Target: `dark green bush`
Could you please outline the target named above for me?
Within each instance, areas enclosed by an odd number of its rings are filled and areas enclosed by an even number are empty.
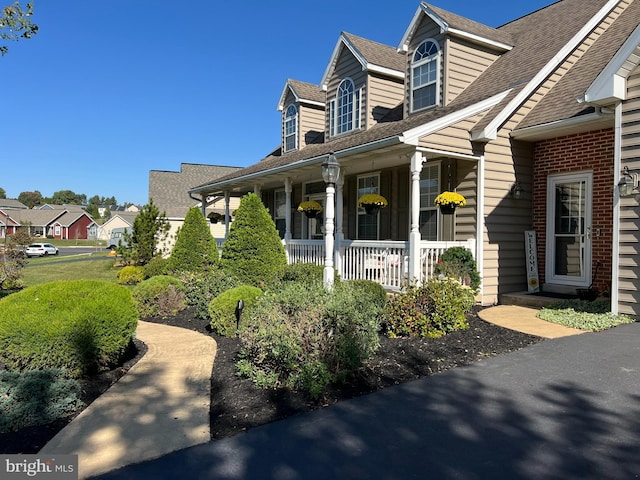
[[[80,383],[74,379],[65,378],[62,371],[58,369],[48,370],[30,370],[23,373],[6,371],[0,371],[0,433],[16,431],[22,428],[47,424],[66,417],[82,406],[79,396],[81,391]]]
[[[142,266],[134,266],[130,265],[124,267],[119,271],[117,275],[118,283],[122,285],[134,285],[144,280],[145,276],[144,270]]]
[[[312,288],[307,284],[285,283],[276,291],[268,292],[258,299],[245,323],[241,325],[242,356],[238,364],[239,373],[250,378],[259,386],[265,388],[285,387],[306,392],[316,399],[329,382],[343,380],[360,366],[378,347],[379,310],[373,302],[365,302],[362,294],[347,283],[337,283],[331,293],[323,289],[321,283]]]
[[[152,258],[148,263],[143,266],[144,278],[147,279],[156,276],[162,275],[166,275],[168,270],[167,266],[168,260],[158,255]]]
[[[282,281],[290,282],[318,283],[323,284],[324,266],[310,263],[295,262],[297,263],[285,265]]]
[[[214,267],[219,262],[219,255],[215,240],[212,236],[207,222],[198,207],[192,207],[187,213],[184,221],[178,232],[176,242],[170,255],[167,266],[169,271],[173,273],[177,273],[185,271],[198,272],[202,272]]]
[[[467,285],[476,293],[480,285],[480,277],[475,260],[471,251],[463,247],[450,247],[443,252],[436,267],[436,273],[441,275],[459,280],[462,284]]]
[[[386,291],[383,286],[376,282],[371,280],[351,280],[347,282],[354,288],[356,296],[364,302],[372,302],[378,308],[380,312],[384,309],[388,296]]]
[[[439,279],[431,278],[424,287],[412,286],[400,293],[390,296],[383,313],[383,323],[387,334],[392,337],[403,336],[439,337],[451,331],[468,328],[468,324],[466,316],[475,303],[473,290],[450,278]]]
[[[172,316],[185,308],[185,300],[181,282],[174,277],[163,275],[152,277],[140,283],[133,288],[132,293],[135,302],[141,317],[159,316],[164,317]]]
[[[236,335],[236,329],[237,319],[235,314],[237,305],[239,300],[243,300],[244,304],[243,314],[247,314],[251,307],[259,296],[263,293],[259,288],[247,285],[242,285],[225,291],[212,300],[209,306],[209,315],[211,319],[210,324],[212,331],[218,334],[231,337]]]
[[[221,269],[215,269],[210,271],[197,273],[191,272],[183,272],[179,277],[185,296],[185,301],[187,305],[195,308],[194,317],[204,320],[210,320],[208,309],[212,300],[223,292],[230,289],[241,285],[240,280]]]
[[[234,220],[230,227],[228,236],[224,243],[221,262],[224,270],[239,278],[243,283],[263,288],[281,279],[287,262],[285,250],[274,223],[268,211],[256,194],[250,193],[242,198],[240,205],[236,212]]]
[[[66,369],[66,375],[76,377],[113,367],[119,363],[130,345],[137,327],[138,313],[130,292],[127,288],[103,281],[82,281],[54,282],[28,288],[0,300],[0,362],[5,363],[10,370],[19,371],[58,368]]]

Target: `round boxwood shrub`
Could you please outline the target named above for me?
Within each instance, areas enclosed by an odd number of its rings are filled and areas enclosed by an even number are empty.
[[[210,323],[212,331],[224,336],[235,336],[237,320],[235,314],[239,299],[244,302],[244,308],[243,313],[248,313],[248,310],[255,301],[263,293],[259,288],[247,285],[241,285],[241,286],[233,288],[222,293],[212,300],[209,306],[209,315],[211,319]]]
[[[143,281],[134,287],[132,293],[135,302],[141,317],[159,316],[164,317],[172,316],[185,308],[185,301],[181,283],[177,278],[165,275],[155,276]]]
[[[376,282],[371,280],[366,280],[352,280],[348,281],[357,296],[360,297],[360,301],[368,303],[369,302],[373,303],[375,307],[379,310],[378,314],[384,309],[387,299],[387,293],[383,286]]]
[[[463,284],[469,286],[474,292],[478,291],[480,284],[480,277],[475,260],[471,251],[463,247],[450,247],[443,252],[436,266],[436,273],[444,277],[450,277],[458,280]]]
[[[159,255],[152,258],[148,263],[143,266],[144,278],[147,279],[156,276],[162,275],[166,275],[168,270],[167,266],[168,260]]]
[[[131,294],[127,288],[103,281],[78,280],[54,282],[31,287],[6,297],[0,300],[0,359],[10,370],[17,371],[58,368],[65,369],[68,376],[77,377],[111,368],[120,363],[131,344],[137,325],[138,313]]]
[[[256,194],[250,193],[243,197],[230,228],[228,236],[223,245],[223,250],[221,260],[224,270],[239,278],[245,284],[263,287],[281,279],[287,260],[285,250],[274,223],[268,211]]]
[[[145,276],[144,269],[142,266],[133,266],[129,265],[124,267],[119,271],[117,275],[118,283],[122,285],[134,285],[144,280]]]

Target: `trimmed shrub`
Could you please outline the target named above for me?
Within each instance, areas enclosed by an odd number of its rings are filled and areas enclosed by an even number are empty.
[[[390,337],[404,336],[439,337],[451,331],[468,328],[468,322],[466,316],[475,303],[474,294],[471,288],[464,286],[457,281],[449,278],[440,279],[432,278],[423,287],[413,286],[409,287],[403,292],[389,297],[387,304],[383,313],[383,321],[386,332]]]
[[[436,266],[436,273],[442,276],[457,279],[461,283],[470,287],[474,292],[478,291],[480,284],[480,277],[475,260],[471,251],[463,247],[450,247],[443,252]]]
[[[0,300],[0,362],[5,363],[10,370],[18,371],[59,368],[66,369],[66,375],[76,377],[108,369],[120,363],[132,341],[137,326],[138,314],[130,292],[127,288],[103,281],[83,281],[61,281],[30,287]]]
[[[365,302],[371,302],[378,308],[380,312],[384,309],[388,296],[386,291],[383,286],[376,282],[371,280],[351,280],[347,282],[354,288],[355,294]]]
[[[30,370],[23,373],[6,371],[0,371],[0,434],[19,430],[26,427],[45,425],[59,419],[67,417],[83,405],[80,399],[81,387],[77,380],[64,377],[62,370],[55,369],[47,370]]]
[[[184,294],[181,290],[181,282],[177,279],[170,276],[162,275],[152,277],[136,285],[132,291],[132,295],[137,307],[139,313],[141,317],[160,316],[164,318],[174,315],[185,308],[185,303]]]
[[[212,300],[223,292],[230,289],[241,285],[241,282],[235,277],[220,269],[215,269],[210,271],[197,273],[191,272],[183,272],[179,277],[185,297],[185,301],[188,306],[195,307],[194,316],[199,319],[206,320],[210,320],[208,308]]]
[[[212,236],[207,222],[198,207],[192,207],[187,213],[183,224],[178,231],[176,242],[170,255],[167,267],[170,272],[177,273],[185,271],[198,272],[208,270],[217,264],[219,260],[219,255],[215,240]]]
[[[118,283],[122,285],[134,285],[144,280],[145,275],[143,267],[139,266],[134,266],[130,265],[124,267],[119,271],[117,275]]]
[[[166,275],[168,270],[167,266],[168,260],[160,256],[154,256],[148,263],[143,266],[144,278],[147,279],[156,276],[162,275]]]
[[[310,263],[295,262],[297,263],[285,265],[282,280],[289,282],[318,283],[323,284],[324,266]]]
[[[249,308],[253,305],[258,297],[263,293],[259,288],[247,285],[242,285],[225,291],[212,300],[208,309],[211,320],[210,325],[213,332],[225,336],[231,337],[236,335],[236,328],[237,320],[235,314],[239,299],[244,301],[244,308],[243,313],[247,313]]]
[[[362,294],[347,283],[338,283],[332,292],[325,291],[320,283],[314,288],[298,283],[286,283],[277,291],[268,292],[258,299],[245,323],[240,326],[242,346],[238,368],[240,374],[250,378],[260,387],[267,388],[285,387],[306,392],[314,398],[318,397],[329,382],[344,380],[361,365],[378,347],[379,310],[373,302],[367,302]]]
[[[221,260],[224,270],[239,278],[243,283],[256,286],[263,287],[281,279],[287,262],[285,250],[274,223],[268,211],[256,194],[250,193],[243,197],[230,228],[228,236],[223,245],[222,259]]]

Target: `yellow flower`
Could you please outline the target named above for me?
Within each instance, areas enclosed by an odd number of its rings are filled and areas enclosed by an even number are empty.
[[[297,209],[298,212],[302,212],[313,211],[322,212],[323,208],[319,202],[315,201],[305,201],[300,203]]]
[[[386,207],[388,204],[387,200],[383,196],[376,194],[366,194],[358,199],[358,207],[361,208],[365,205],[373,205],[382,208]]]
[[[460,207],[466,205],[466,199],[461,195],[455,192],[445,191],[436,197],[434,201],[434,205],[446,205],[453,204]]]

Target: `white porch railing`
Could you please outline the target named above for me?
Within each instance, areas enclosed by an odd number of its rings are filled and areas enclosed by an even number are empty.
[[[409,263],[409,242],[401,241],[364,241],[344,240],[340,246],[341,257],[339,274],[344,280],[363,279],[376,281],[387,288],[395,290],[399,289],[408,281]],[[441,242],[421,241],[420,246],[420,257],[417,270],[418,280],[422,282],[435,274],[436,266],[440,257],[445,250],[454,246],[460,246],[469,249],[475,257],[475,239],[470,239],[466,241],[451,241]],[[298,239],[290,241],[285,244],[289,263],[301,262],[323,265],[325,256],[324,251],[324,242],[320,240],[303,240]]]

